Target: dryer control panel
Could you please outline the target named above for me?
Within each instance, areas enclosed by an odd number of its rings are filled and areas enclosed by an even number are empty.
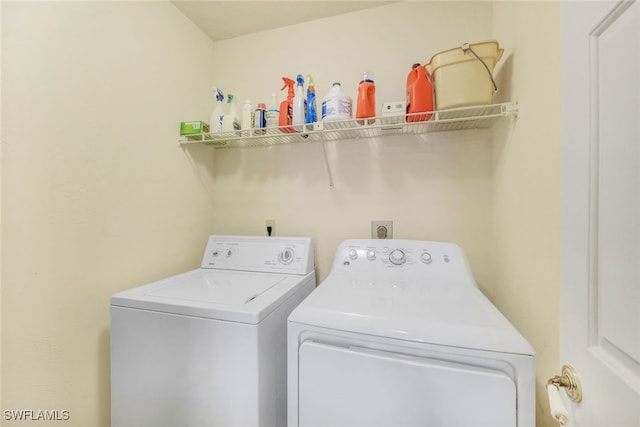
[[[353,239],[345,241],[338,247],[332,268],[331,273],[370,275],[401,274],[408,277],[414,275],[424,278],[432,278],[456,280],[474,280],[462,249],[454,243],[408,240]]]
[[[312,239],[304,237],[274,237],[252,236],[230,236],[214,235],[209,238],[203,258],[201,268],[261,272],[268,272],[306,275],[314,270],[314,251]]]

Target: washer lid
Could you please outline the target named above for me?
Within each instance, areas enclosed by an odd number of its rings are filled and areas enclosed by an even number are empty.
[[[339,330],[402,340],[482,350],[530,355],[534,354],[532,347],[477,287],[458,283],[419,281],[414,278],[410,281],[396,280],[382,280],[373,276],[360,276],[356,279],[338,274],[328,276],[290,315],[289,321]]]
[[[293,293],[296,287],[307,280],[309,275],[303,277],[283,274],[198,269],[112,295],[111,305],[116,306],[157,311],[161,312],[254,324],[258,323]]]

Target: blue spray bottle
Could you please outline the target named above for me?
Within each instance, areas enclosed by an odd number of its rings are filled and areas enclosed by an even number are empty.
[[[223,106],[224,94],[219,88],[213,87],[213,90],[216,96],[217,103],[215,108],[212,113],[210,117],[210,133],[220,133],[222,130],[222,123],[224,115],[224,108]]]
[[[317,120],[316,99],[316,95],[315,88],[312,76],[309,74],[307,74],[307,97],[306,104],[307,102],[306,115],[306,124],[314,124]]]

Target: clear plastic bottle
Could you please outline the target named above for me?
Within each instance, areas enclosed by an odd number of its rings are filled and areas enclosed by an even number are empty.
[[[293,127],[296,132],[303,132],[306,119],[306,104],[304,92],[304,79],[302,75],[298,74],[297,77],[297,84],[293,101],[293,108],[292,121]]]
[[[266,115],[266,120],[267,128],[274,128],[278,126],[279,112],[277,100],[277,95],[272,93],[272,101],[267,110]]]
[[[250,100],[245,100],[242,111],[242,121],[241,125],[242,129],[242,136],[248,137],[252,135],[253,121],[253,109],[252,104]]]
[[[340,82],[335,82],[327,95],[323,98],[322,105],[322,120],[326,121],[347,120],[352,119],[352,98],[342,91]]]

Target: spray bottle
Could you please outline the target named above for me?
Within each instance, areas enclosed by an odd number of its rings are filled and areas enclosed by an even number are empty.
[[[228,94],[227,98],[229,106],[229,113],[225,115],[222,120],[222,132],[232,132],[240,130],[240,122],[237,116],[236,107],[233,94]]]
[[[210,117],[210,133],[220,133],[222,129],[222,122],[224,115],[224,106],[223,108],[224,93],[219,89],[213,86],[213,90],[216,97],[217,103],[215,108],[212,113]]]
[[[306,104],[307,102],[306,117],[306,123],[311,124],[315,123],[317,120],[316,99],[316,95],[315,88],[312,76],[309,74],[306,75],[308,85],[307,90],[307,97]]]
[[[306,105],[304,91],[304,79],[302,75],[298,73],[295,95],[293,99],[293,108],[292,123],[295,131],[300,132],[304,131],[304,126],[306,118]]]
[[[283,100],[280,105],[278,126],[280,126],[280,130],[285,133],[291,133],[296,132],[289,126],[292,124],[293,106],[294,90],[294,86],[295,82],[291,79],[286,77],[283,77],[284,84],[281,90],[288,88],[288,94],[286,100]]]

